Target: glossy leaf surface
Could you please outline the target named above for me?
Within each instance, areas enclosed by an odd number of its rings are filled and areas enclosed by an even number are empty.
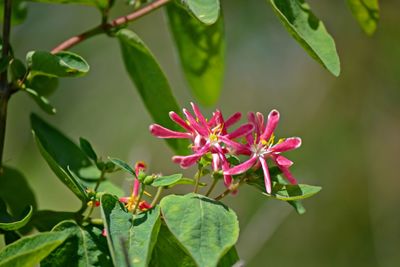
[[[376,30],[379,19],[379,4],[378,0],[346,0],[349,6],[353,15],[357,20],[363,31],[368,35],[372,35]]]

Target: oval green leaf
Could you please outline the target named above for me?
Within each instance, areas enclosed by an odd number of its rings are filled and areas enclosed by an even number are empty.
[[[115,34],[119,40],[126,69],[130,77],[135,84],[138,91],[147,109],[156,123],[168,128],[179,131],[180,129],[177,125],[170,120],[169,115],[170,110],[180,113],[180,109],[173,95],[169,84],[164,74],[159,65],[150,51],[139,37],[133,32],[127,29],[122,29]],[[177,154],[186,154],[188,151],[188,144],[187,140],[179,139],[166,139],[167,142]]]
[[[72,266],[93,267],[91,266],[106,267],[113,266],[109,253],[106,240],[102,234],[102,230],[92,225],[82,226],[77,225],[75,221],[64,221],[54,227],[53,232],[65,232],[69,234],[69,236],[65,242],[54,250],[54,251],[41,262],[41,267],[57,267]]]
[[[122,160],[115,158],[110,158],[109,156],[109,160],[117,166],[134,177],[136,177],[135,171],[128,165],[130,164],[128,164]]]
[[[23,91],[27,93],[28,95],[32,97],[32,98],[38,105],[42,110],[51,115],[53,115],[56,113],[56,109],[51,105],[47,98],[38,94],[39,93],[34,90],[29,88],[25,88]]]
[[[376,31],[379,18],[379,5],[378,0],[347,0],[347,2],[353,15],[357,20],[362,29],[366,34],[370,36]]]
[[[7,246],[0,251],[0,267],[30,267],[35,266],[68,238],[69,233],[63,232],[59,232],[55,233],[42,233],[22,238],[12,244]]]
[[[191,89],[198,100],[204,105],[210,106],[215,104],[220,96],[224,75],[225,63],[225,45],[223,16],[221,15],[214,25],[205,25],[194,18],[176,3],[172,2],[166,7],[170,25],[170,29],[173,35],[183,70]]]
[[[17,230],[25,226],[30,220],[32,216],[33,212],[33,208],[34,207],[31,206],[27,207],[23,214],[17,219],[11,218],[13,217],[4,216],[0,216],[0,229],[7,231],[12,231]]]
[[[216,22],[219,16],[220,10],[220,4],[219,0],[183,0],[182,3],[195,17],[203,23],[208,25],[212,24]]]
[[[303,1],[305,0],[269,0],[273,9],[281,21],[288,31],[294,38],[310,55],[313,58],[328,70],[335,76],[339,76],[340,72],[340,63],[334,40],[327,31],[324,25],[312,12],[308,4]]]
[[[198,266],[216,266],[221,258],[234,246],[237,241],[239,233],[239,226],[236,215],[233,211],[224,205],[222,203],[198,194],[191,193],[183,196],[171,195],[163,198],[160,203],[163,216],[166,224],[171,232],[194,260]]]
[[[156,178],[151,185],[155,187],[161,187],[170,186],[175,184],[179,182],[182,178],[182,174],[172,174],[174,175],[165,176],[161,176]]]
[[[62,221],[75,219],[73,220],[82,220],[83,218],[84,217],[80,214],[73,212],[64,212],[48,210],[41,210],[35,212],[29,224],[35,227],[38,231],[42,232],[49,231],[55,226]]]
[[[151,209],[136,215],[128,212],[123,204],[116,197],[109,194],[104,194],[101,198],[102,215],[107,231],[107,239],[113,261],[115,266],[128,266],[126,262],[126,256],[127,254],[130,266],[148,266],[153,249],[156,242],[161,223],[160,214],[160,208],[157,206]],[[127,252],[125,256],[124,251]]]
[[[89,66],[87,62],[80,56],[72,52],[62,51],[56,54],[51,54],[50,52],[40,51],[31,51],[26,55],[26,59],[28,67],[30,71],[30,75],[29,79],[36,75],[43,75],[51,77],[77,77],[85,75],[89,70]]]
[[[80,136],[79,142],[80,140],[80,146],[82,150],[88,157],[94,161],[96,161],[98,157],[89,141],[81,137]]]

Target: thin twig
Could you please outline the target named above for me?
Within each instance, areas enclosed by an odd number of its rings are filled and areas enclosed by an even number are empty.
[[[5,135],[6,126],[7,112],[8,101],[10,97],[11,88],[8,83],[7,72],[6,68],[0,75],[0,173],[1,175],[3,170],[2,167],[3,153],[4,149]],[[4,0],[3,29],[3,36],[2,53],[1,57],[3,58],[8,57],[10,49],[10,38],[11,20],[12,4],[12,0]]]
[[[214,178],[213,182],[207,192],[205,196],[209,196],[211,194],[215,187],[218,181],[219,180]]]
[[[104,23],[91,29],[80,34],[72,37],[63,42],[57,46],[51,51],[53,54],[61,51],[66,50],[96,35],[108,32],[112,29],[122,26],[143,16],[151,12],[168,3],[171,0],[155,0],[149,4],[135,11],[130,14],[123,16],[117,18],[108,23]]]
[[[239,186],[241,186],[247,179],[246,175],[245,177],[244,175],[239,181],[238,183],[232,185],[222,193],[214,199],[217,200],[219,200],[223,198],[233,192],[237,190]]]
[[[152,206],[150,207],[154,207],[157,203],[160,197],[163,190],[163,187],[159,187],[156,193],[156,194],[153,199],[150,205]]]

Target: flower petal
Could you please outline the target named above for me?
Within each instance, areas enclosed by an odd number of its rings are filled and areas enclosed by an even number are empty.
[[[136,197],[139,196],[140,182],[136,177],[134,180],[134,185],[133,190],[132,197]]]
[[[173,111],[172,110],[169,114],[170,119],[185,129],[189,132],[193,132],[195,130],[191,128],[177,113]]]
[[[130,197],[123,197],[119,198],[119,201],[126,204],[130,201]]]
[[[233,149],[234,154],[247,155],[251,155],[251,151],[250,146],[246,144],[242,144],[229,139],[224,136],[220,136],[219,139],[223,142],[224,142],[226,146],[228,146],[232,151]]]
[[[259,157],[259,160],[261,164],[263,171],[264,175],[264,179],[266,191],[269,194],[271,194],[272,190],[271,181],[268,167],[266,161],[263,157]]]
[[[290,183],[296,185],[297,183],[297,181],[291,173],[288,168],[283,167],[278,165],[278,166],[282,172],[283,174],[287,179]]]
[[[301,146],[301,139],[298,137],[293,137],[285,139],[283,142],[277,144],[270,148],[271,151],[274,152],[279,153],[291,150],[293,150]]]
[[[192,127],[200,134],[204,136],[208,136],[209,133],[207,128],[204,128],[204,126],[199,125],[199,123],[195,120],[193,116],[187,109],[183,109],[183,112],[189,122],[191,127]]]
[[[197,160],[201,158],[203,154],[191,154],[193,155],[185,156],[174,156],[172,159],[174,163],[178,163],[181,167],[185,169],[188,168],[193,165],[197,162]]]
[[[276,110],[272,110],[269,114],[267,124],[264,131],[261,136],[261,139],[266,140],[268,141],[276,128],[279,121],[280,115],[278,111]]]
[[[277,165],[280,166],[287,168],[288,168],[293,165],[293,162],[285,157],[280,155],[279,155],[274,158],[274,159]]]
[[[192,102],[190,102],[190,103],[195,114],[202,126],[207,129],[208,128],[208,124],[207,124],[206,120],[200,110],[198,106]]]
[[[240,112],[236,112],[227,119],[224,124],[226,128],[227,128],[234,124],[240,120],[242,115]]]
[[[226,136],[228,139],[232,139],[247,135],[248,134],[254,130],[254,126],[250,123],[246,123],[238,128],[234,131],[226,135]]]
[[[192,137],[190,133],[186,133],[174,131],[163,127],[157,124],[153,124],[149,126],[150,133],[159,138],[190,138]]]
[[[220,162],[220,158],[218,154],[217,153],[213,153],[212,156],[212,168],[214,172],[219,170]]]
[[[252,157],[246,161],[236,166],[225,171],[224,170],[224,174],[228,175],[232,175],[244,173],[245,172],[251,168],[257,160],[257,157],[254,156]]]

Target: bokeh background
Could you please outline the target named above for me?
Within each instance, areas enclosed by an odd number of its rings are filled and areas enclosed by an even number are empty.
[[[217,106],[227,115],[234,112],[260,111],[266,114],[273,108],[279,109],[282,119],[276,134],[283,136],[300,136],[303,140],[303,146],[288,156],[295,161],[293,172],[301,182],[324,186],[322,192],[304,203],[308,212],[300,217],[289,206],[277,201],[268,201],[253,188],[242,188],[237,197],[229,197],[224,201],[234,208],[240,219],[241,235],[238,245],[239,253],[248,266],[385,266],[400,266],[399,158],[400,146],[400,22],[400,2],[395,0],[381,1],[381,19],[377,33],[371,38],[364,35],[351,15],[344,1],[325,1],[309,0],[314,12],[322,19],[335,39],[341,59],[342,71],[340,78],[335,78],[311,59],[287,33],[265,1],[222,1],[226,23],[227,52],[225,85]],[[80,204],[53,174],[39,154],[31,135],[28,116],[33,110],[77,141],[80,136],[90,139],[100,155],[118,157],[129,161],[146,160],[153,172],[173,173],[180,170],[169,161],[172,154],[164,142],[150,136],[148,129],[151,120],[124,69],[117,41],[100,35],[72,49],[90,62],[91,72],[86,77],[77,79],[63,79],[58,90],[50,99],[59,112],[53,117],[46,115],[25,94],[17,94],[10,102],[5,151],[5,164],[20,168],[35,192],[40,209],[76,210]],[[16,55],[23,58],[28,50],[49,50],[66,38],[93,26],[100,20],[96,9],[70,5],[63,6],[29,3],[29,14],[25,23],[12,29],[12,41]],[[157,57],[168,77],[180,104],[187,107],[193,99],[182,75],[163,11],[159,10],[129,26],[142,37]],[[120,174],[112,178],[117,184],[124,184],[124,176]],[[126,8],[120,3],[114,15],[127,13]],[[213,108],[205,108],[209,115]]]

